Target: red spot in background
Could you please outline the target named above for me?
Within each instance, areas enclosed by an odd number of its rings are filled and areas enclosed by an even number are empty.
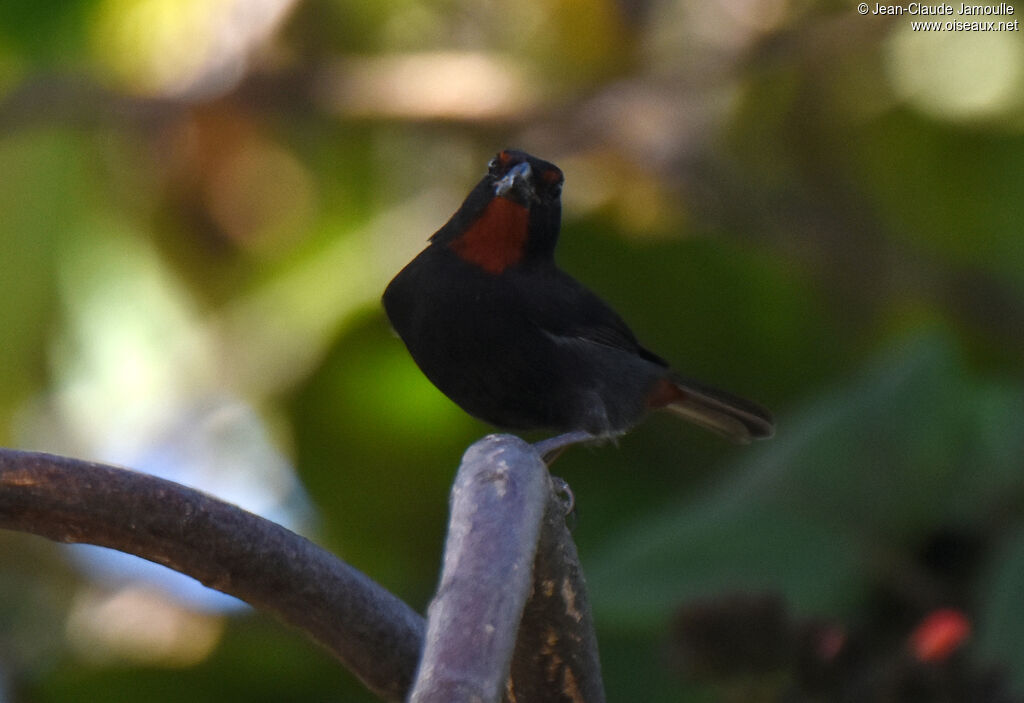
[[[912,632],[909,639],[909,646],[916,659],[923,662],[940,662],[948,658],[964,643],[971,633],[971,624],[967,617],[958,610],[947,608],[933,611]]]
[[[482,268],[492,274],[500,274],[507,268],[516,264],[522,259],[528,234],[529,212],[527,208],[506,198],[495,197],[485,208],[481,215],[466,232],[451,242],[449,246],[461,258]]]
[[[847,634],[840,626],[829,626],[823,628],[818,632],[814,642],[814,648],[816,656],[823,662],[832,662],[840,655],[847,643]]]

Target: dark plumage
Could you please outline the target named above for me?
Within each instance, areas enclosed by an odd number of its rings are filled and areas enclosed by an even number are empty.
[[[382,300],[392,325],[425,375],[444,393],[467,412],[498,427],[521,430],[546,429],[562,432],[582,430],[601,438],[621,434],[640,421],[649,409],[664,408],[740,443],[773,434],[771,415],[755,404],[674,374],[663,359],[643,347],[620,317],[596,295],[556,266],[553,255],[560,229],[562,173],[556,166],[520,151],[505,150],[490,162],[488,171],[448,222],[430,238],[430,244],[391,281]]]

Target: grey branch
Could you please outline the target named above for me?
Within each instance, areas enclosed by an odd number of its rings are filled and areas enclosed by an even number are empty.
[[[468,449],[453,490],[451,523],[440,589],[430,610],[430,626],[406,604],[354,568],[287,529],[203,493],[166,480],[120,468],[52,455],[0,449],[0,528],[28,532],[62,542],[83,542],[120,550],[178,570],[215,589],[237,597],[314,637],[383,700],[401,701],[412,686],[421,652],[423,657],[413,701],[571,701],[604,702],[592,622],[575,548],[565,526],[565,511],[537,450],[516,437],[500,435],[483,439]]]
[[[159,478],[119,468],[47,454],[0,450],[0,528],[29,532],[61,542],[86,542],[127,552],[185,573],[210,587],[239,598],[308,633],[330,651],[381,698],[401,701],[410,686],[420,652],[425,628],[423,618],[378,584],[316,545],[278,525],[195,490]]]
[[[410,700],[414,703],[487,702],[508,701],[600,703],[604,698],[592,621],[575,548],[565,525],[565,507],[554,492],[550,477],[537,449],[510,435],[493,435],[475,443],[466,453],[453,486],[448,537],[438,592],[430,606],[425,651]]]
[[[605,699],[595,631],[583,575],[573,539],[566,525],[565,504],[555,492],[549,492],[533,572],[533,590],[520,622],[511,674],[513,701],[568,702],[604,703]]]

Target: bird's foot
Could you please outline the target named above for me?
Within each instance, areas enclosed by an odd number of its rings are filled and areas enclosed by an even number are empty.
[[[559,477],[551,476],[553,492],[563,501],[564,513],[569,530],[573,531],[576,520],[576,514],[575,509],[576,505],[575,496],[569,484],[563,479]]]
[[[542,458],[546,465],[550,467],[559,456],[571,445],[599,440],[597,436],[585,431],[579,430],[569,432],[537,442],[533,445],[535,449]]]

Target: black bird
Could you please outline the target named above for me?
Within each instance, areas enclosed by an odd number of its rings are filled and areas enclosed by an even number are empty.
[[[615,437],[631,429],[649,410],[664,408],[738,443],[772,436],[774,428],[770,414],[756,404],[676,374],[662,358],[643,347],[620,317],[604,301],[555,265],[554,254],[560,229],[563,174],[557,166],[520,151],[507,149],[494,156],[485,175],[446,224],[431,237],[429,245],[396,275],[383,294],[383,304],[391,323],[422,371],[442,392],[471,415],[502,428],[518,430],[543,429],[565,433],[582,431],[595,438]]]

